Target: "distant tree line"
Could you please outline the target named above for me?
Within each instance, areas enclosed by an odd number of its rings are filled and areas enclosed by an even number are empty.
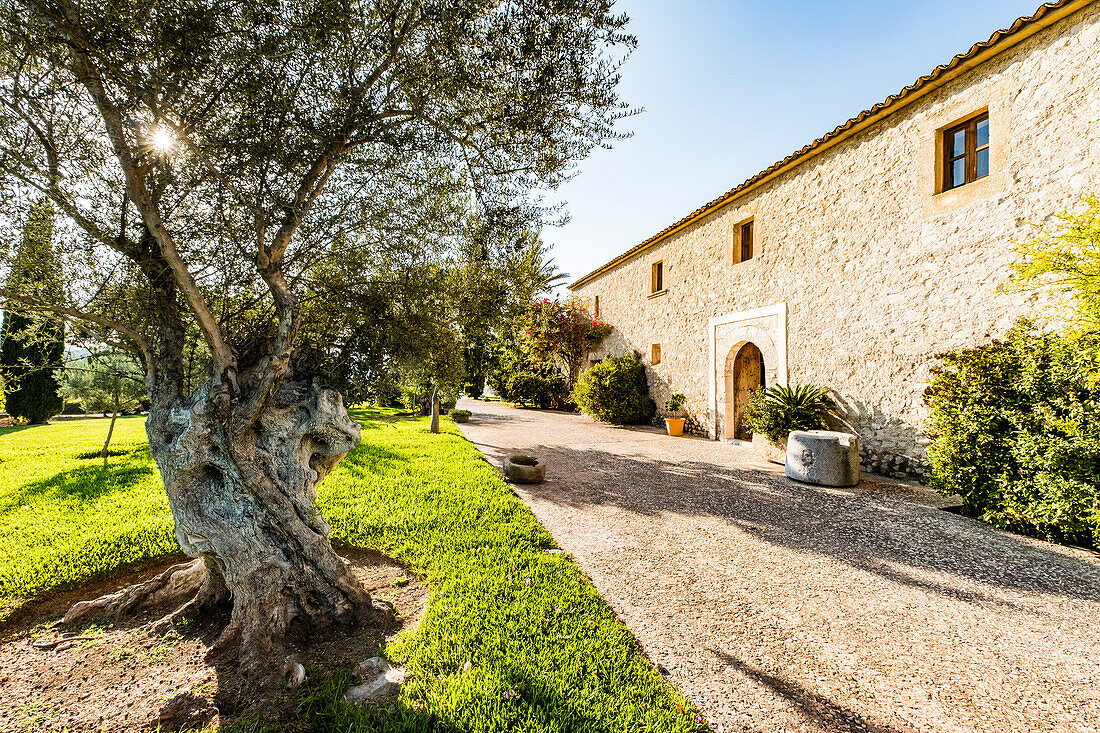
[[[60,316],[47,312],[23,312],[6,310],[0,330],[0,376],[3,380],[6,411],[12,416],[34,424],[42,424],[62,410],[62,401],[58,371],[64,354],[65,322]],[[60,262],[54,250],[55,213],[50,202],[44,198],[38,200],[29,210],[20,241],[13,255],[5,285],[7,290],[41,302],[55,302],[63,299],[63,283]]]

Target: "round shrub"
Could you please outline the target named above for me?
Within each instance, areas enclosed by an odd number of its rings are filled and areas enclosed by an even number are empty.
[[[467,423],[472,414],[469,410],[455,409],[450,414],[453,420],[457,423]]]
[[[544,368],[539,370],[525,369],[514,373],[507,381],[506,398],[518,404],[543,408],[563,407],[566,401],[566,390],[564,376],[554,368]]]
[[[579,377],[571,395],[572,399],[582,411],[597,420],[617,424],[651,424],[656,413],[656,405],[649,393],[645,368],[638,352],[620,356],[610,356],[597,363]]]

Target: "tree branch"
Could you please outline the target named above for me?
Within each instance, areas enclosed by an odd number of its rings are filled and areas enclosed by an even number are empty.
[[[172,236],[162,219],[141,176],[140,168],[126,141],[121,113],[109,99],[102,80],[95,72],[88,60],[75,50],[71,59],[78,79],[91,95],[104,122],[110,141],[124,173],[130,198],[141,213],[150,233],[158,243],[162,255],[172,271],[179,288],[195,316],[213,357],[216,372],[226,377],[233,392],[237,391],[235,374],[236,359],[194,278],[180,256]]]
[[[142,358],[146,365],[147,372],[150,376],[156,372],[151,345],[142,334],[114,320],[101,315],[68,306],[44,302],[34,296],[17,293],[5,288],[0,288],[0,306],[7,310],[15,303],[15,310],[29,310],[39,312],[49,312],[68,318],[95,324],[113,330],[133,343],[133,348]]]
[[[59,207],[61,211],[90,236],[94,239],[128,257],[135,258],[136,248],[132,240],[121,237],[115,237],[104,230],[94,221],[80,212],[56,182],[45,186],[24,174],[21,169],[9,164],[3,166],[3,170],[26,185],[39,191]],[[24,161],[16,160],[17,165],[27,167]]]

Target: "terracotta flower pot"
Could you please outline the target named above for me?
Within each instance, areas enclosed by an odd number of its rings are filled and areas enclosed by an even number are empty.
[[[669,436],[682,436],[683,434],[685,422],[685,418],[670,417],[666,417],[665,420],[667,432]]]
[[[769,439],[767,435],[759,433],[753,433],[752,446],[755,453],[762,458],[770,462],[782,465],[786,464],[787,438],[782,438],[778,441],[773,441]]]

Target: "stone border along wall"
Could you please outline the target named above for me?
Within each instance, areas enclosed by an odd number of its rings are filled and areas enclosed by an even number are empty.
[[[786,303],[786,327],[787,380],[825,385],[837,393],[841,419],[860,435],[864,470],[897,477],[927,478],[924,391],[935,354],[1003,337],[1020,316],[1044,313],[1038,294],[1005,292],[1014,243],[1033,236],[1032,224],[1053,223],[1053,214],[1077,206],[1086,194],[1100,189],[1100,6],[1094,3],[984,63],[901,110],[576,288],[582,299],[600,295],[601,315],[615,330],[595,357],[637,349],[648,362],[651,343],[662,343],[662,364],[648,367],[651,389],[659,407],[675,391],[687,395],[688,430],[706,434],[723,428],[710,391],[727,354],[711,355],[711,319]],[[938,131],[987,107],[991,122],[991,176],[952,191],[935,194]],[[733,265],[732,248],[740,223],[754,218],[756,258]],[[651,263],[663,259],[666,294],[647,298]]]

